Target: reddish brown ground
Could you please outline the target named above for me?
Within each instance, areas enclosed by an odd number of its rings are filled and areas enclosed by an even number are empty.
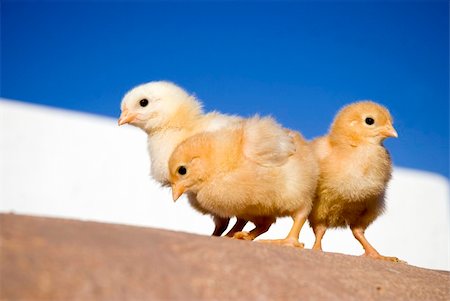
[[[0,215],[1,238],[0,269],[0,300],[211,300],[450,300],[450,273],[423,269],[407,265],[330,253],[323,253],[221,238],[217,238],[138,227],[14,215]]]

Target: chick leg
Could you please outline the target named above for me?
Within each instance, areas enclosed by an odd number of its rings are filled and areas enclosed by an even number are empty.
[[[389,257],[380,255],[376,249],[368,242],[364,235],[365,229],[361,227],[351,227],[352,232],[355,238],[360,242],[366,252],[362,256],[367,256],[372,258],[377,259],[385,260],[395,262],[400,262],[402,261],[395,257]]]
[[[221,236],[226,229],[227,229],[229,222],[229,218],[222,218],[218,216],[213,216],[213,219],[215,224],[215,228],[213,234],[212,232],[212,236]]]
[[[270,227],[275,221],[275,219],[271,217],[267,217],[269,218],[260,218],[254,221],[256,227],[249,232],[242,231],[234,233],[233,238],[237,239],[246,240],[253,240],[260,235],[268,231]]]
[[[309,211],[310,210],[302,209],[296,212],[291,216],[294,222],[292,227],[286,238],[282,239],[268,240],[260,240],[260,242],[267,243],[275,244],[294,247],[304,248],[304,244],[299,242],[299,238],[300,232],[305,222],[306,222]]]
[[[321,242],[324,235],[327,229],[326,225],[320,224],[313,227],[313,231],[315,235],[315,241],[312,249],[322,251],[322,247]]]
[[[235,224],[225,236],[229,237],[233,237],[235,233],[242,231],[242,230],[245,226],[247,223],[247,221],[243,219],[239,218],[237,218],[237,220]]]

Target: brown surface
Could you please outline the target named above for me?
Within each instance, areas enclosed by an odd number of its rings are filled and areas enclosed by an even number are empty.
[[[450,276],[448,272],[428,270],[402,264],[378,261],[372,259],[268,245],[256,243],[145,228],[67,220],[11,215],[0,215],[1,238],[0,271],[0,300],[216,300],[446,300],[450,300]]]

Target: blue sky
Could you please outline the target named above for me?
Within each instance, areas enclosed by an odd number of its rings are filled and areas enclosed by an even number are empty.
[[[206,109],[249,116],[256,113],[272,115],[287,127],[299,130],[309,139],[326,133],[335,113],[343,105],[360,99],[372,99],[387,106],[394,116],[399,138],[385,141],[396,165],[436,172],[449,177],[449,18],[448,1],[342,2],[141,2],[77,2],[3,1],[1,5],[1,96],[19,100],[114,117],[118,116],[121,97],[127,90],[140,83],[163,79],[175,82],[198,96],[204,103]]]

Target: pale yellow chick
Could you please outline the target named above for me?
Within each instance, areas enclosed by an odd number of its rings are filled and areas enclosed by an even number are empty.
[[[241,118],[234,116],[226,115],[213,112],[204,114],[200,101],[175,84],[164,81],[156,81],[140,85],[129,91],[124,97],[121,104],[122,113],[118,121],[119,125],[130,124],[139,128],[146,132],[148,136],[148,149],[151,161],[151,176],[165,187],[168,183],[168,161],[172,152],[179,143],[189,137],[199,132],[216,130],[240,122]],[[213,215],[215,226],[213,235],[219,236],[226,230],[229,220]],[[212,214],[198,203],[194,194],[189,194],[188,198],[191,205],[200,212],[206,214]],[[239,220],[235,228],[242,229],[246,222]]]
[[[194,192],[201,206],[214,214],[224,218],[235,216],[255,223],[255,228],[249,232],[236,232],[234,237],[248,240],[252,240],[268,230],[277,217],[290,216],[294,217],[294,228],[283,243],[299,246],[298,235],[311,209],[317,182],[318,168],[313,152],[300,134],[284,129],[271,118],[254,117],[243,121],[233,129],[227,128],[215,132],[201,133],[186,140],[175,149],[169,161],[170,180],[175,201],[183,192]]]
[[[312,144],[315,153],[319,160],[320,172],[316,198],[309,219],[310,224],[314,231],[316,238],[313,249],[322,250],[321,241],[327,228],[350,227],[354,236],[361,244],[365,251],[364,255],[379,259],[398,261],[398,258],[381,256],[374,247],[369,244],[364,234],[366,228],[383,212],[385,205],[385,193],[388,182],[391,177],[392,165],[389,153],[383,145],[383,141],[388,137],[397,137],[392,118],[389,112],[385,107],[370,101],[362,101],[345,106],[336,116],[328,135],[314,140]]]

